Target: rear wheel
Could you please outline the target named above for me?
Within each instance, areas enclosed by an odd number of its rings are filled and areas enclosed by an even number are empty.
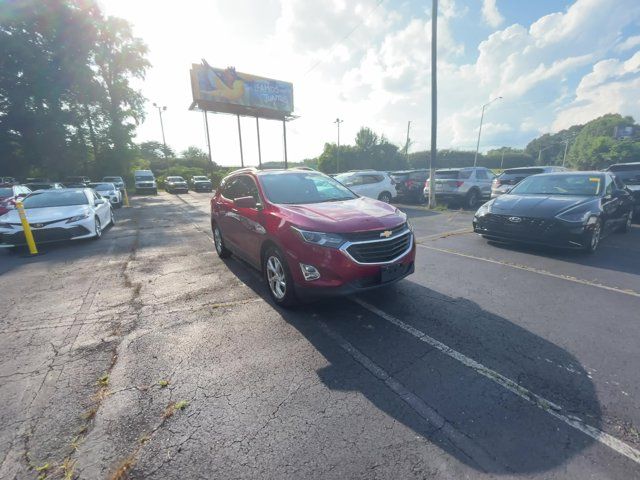
[[[390,193],[385,191],[386,192],[382,192],[377,199],[386,203],[390,203],[392,199],[392,197]]]
[[[115,218],[113,209],[110,209],[110,222],[111,226],[114,226],[115,224]]]
[[[632,226],[633,218],[633,210],[630,210],[624,222],[620,227],[617,232],[624,233],[628,233],[630,230]]]
[[[269,289],[270,296],[277,305],[287,307],[295,305],[297,301],[294,289],[294,283],[283,254],[276,248],[272,247],[264,254],[263,267],[263,273]]]
[[[585,244],[584,249],[587,253],[594,253],[597,249],[599,245],[601,238],[602,228],[601,221],[598,219],[590,233],[587,236]]]
[[[468,208],[475,208],[478,204],[480,199],[480,195],[476,189],[471,189],[468,193],[466,197],[465,203]]]
[[[213,227],[213,234],[214,244],[216,251],[217,255],[222,259],[228,258],[232,253],[225,247],[223,238],[220,230],[218,226],[214,222]]]

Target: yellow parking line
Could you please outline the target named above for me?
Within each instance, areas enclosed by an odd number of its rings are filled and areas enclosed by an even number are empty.
[[[471,259],[499,265],[505,266],[538,274],[564,280],[605,290],[632,296],[640,298],[640,292],[629,289],[623,289],[601,284],[596,282],[580,279],[574,276],[558,274],[528,266],[511,263],[483,257],[480,257],[451,250],[417,243],[418,247]]]

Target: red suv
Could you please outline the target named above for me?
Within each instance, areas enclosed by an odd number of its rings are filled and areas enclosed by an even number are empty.
[[[383,202],[359,196],[332,178],[316,171],[300,170],[267,170],[243,169],[232,173],[223,180],[211,201],[211,221],[216,251],[221,258],[228,257],[232,252],[261,270],[268,285],[270,294],[276,303],[283,306],[293,305],[299,297],[326,294],[346,294],[386,285],[404,278],[414,271],[415,247],[412,227],[405,214],[394,207]]]

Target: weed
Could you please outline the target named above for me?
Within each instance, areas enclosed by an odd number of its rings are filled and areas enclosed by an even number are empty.
[[[51,467],[51,466],[48,462],[41,466],[36,466],[35,469],[38,472],[44,472],[48,471]]]
[[[159,382],[158,380],[158,385],[162,388],[164,388],[168,386],[169,385],[169,381],[167,380],[160,380]]]
[[[80,435],[82,434],[78,434],[78,435],[74,437],[70,444],[73,450],[76,451],[79,447],[80,443],[82,439]]]
[[[175,409],[180,410],[184,410],[189,404],[189,402],[185,400],[181,400],[175,404]]]
[[[131,456],[124,460],[118,467],[114,472],[110,478],[110,480],[123,480],[127,478],[128,473],[135,464],[135,459],[133,454]]]
[[[72,458],[67,457],[63,462],[60,468],[62,472],[63,476],[63,480],[73,480],[74,476],[74,472],[76,461],[71,459]]]
[[[97,412],[97,407],[92,407],[85,412],[83,413],[82,418],[85,420],[90,420],[94,418]],[[79,433],[84,433],[86,430],[86,428],[82,428],[85,430]]]
[[[109,375],[110,374],[106,373],[100,377],[97,382],[98,385],[102,387],[105,387],[109,385]]]
[[[150,440],[150,437],[148,435],[144,435],[139,439],[139,443],[142,444],[144,444]]]

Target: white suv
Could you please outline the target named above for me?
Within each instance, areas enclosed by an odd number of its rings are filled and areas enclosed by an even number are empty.
[[[395,183],[387,173],[373,170],[364,170],[362,171],[354,171],[340,174],[335,176],[336,181],[337,180],[357,194],[363,196],[372,198],[383,201],[387,203],[391,202],[397,195]]]

